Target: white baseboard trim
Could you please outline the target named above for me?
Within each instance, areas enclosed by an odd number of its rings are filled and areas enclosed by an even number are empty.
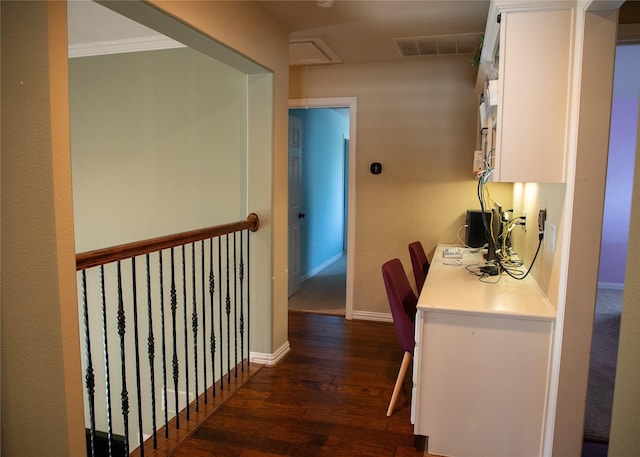
[[[303,281],[315,275],[321,271],[341,258],[341,257],[345,254],[341,253],[328,260],[312,270],[305,275],[301,276],[301,281]]]
[[[382,313],[363,311],[356,311],[354,310],[352,314],[352,319],[361,320],[375,321],[382,322],[388,322],[392,323],[393,321],[391,313]]]
[[[290,350],[290,345],[288,340],[273,354],[266,353],[250,352],[250,360],[251,362],[269,366],[273,366],[280,362],[288,353]]]
[[[598,288],[608,289],[623,290],[624,288],[624,283],[614,283],[602,282],[598,282]]]

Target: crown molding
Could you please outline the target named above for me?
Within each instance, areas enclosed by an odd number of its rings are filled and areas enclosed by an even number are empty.
[[[152,36],[115,40],[77,44],[72,44],[68,46],[68,57],[72,58],[93,56],[115,54],[177,48],[186,47],[184,44],[164,36]]]

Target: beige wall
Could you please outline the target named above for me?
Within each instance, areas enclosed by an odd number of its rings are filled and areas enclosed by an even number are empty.
[[[476,68],[471,65],[468,56],[408,59],[404,62],[291,67],[289,98],[294,99],[339,97],[357,97],[356,135],[357,139],[354,297],[353,312],[390,313],[380,271],[381,265],[388,259],[400,257],[408,273],[410,269],[407,245],[414,240],[421,240],[429,256],[437,243],[454,243],[468,209],[479,209],[476,189],[477,181],[472,173],[473,153],[476,146],[477,96],[474,91]],[[511,184],[490,184],[492,197],[506,207],[511,207]],[[383,170],[379,176],[369,172],[370,162],[382,162]]]
[[[512,236],[515,250],[527,265],[531,265],[539,242],[538,214],[541,209],[546,210],[546,223],[557,227],[557,235],[555,241],[555,250],[550,249],[550,239],[544,239],[530,273],[547,296],[553,306],[557,309],[559,301],[559,271],[561,263],[561,253],[564,245],[561,235],[565,229],[566,191],[566,184],[560,183],[545,184],[535,183],[516,183],[514,187],[513,204],[515,215],[527,214],[527,227],[526,231],[519,228],[514,229]]]
[[[556,340],[561,346],[557,394],[558,398],[553,448],[554,455],[579,455],[581,446],[590,350],[597,283],[609,133],[617,19],[617,9],[606,11],[587,12],[584,17],[584,28],[578,27],[577,42],[583,45],[577,48],[580,65],[574,80],[576,109],[573,116],[575,149],[569,162],[575,162],[575,171],[571,174],[567,192],[570,204],[566,213],[566,226],[559,236],[564,236],[567,246],[566,296],[559,309],[558,324],[562,331],[556,334]]]
[[[2,453],[7,456],[41,456],[46,455],[85,456],[77,317],[69,142],[67,76],[66,7],[65,3],[27,2],[2,2],[2,205],[2,442]]]
[[[639,117],[636,146],[635,175],[633,190],[631,216],[628,245],[628,252],[621,324],[618,357],[610,439],[609,456],[614,457],[623,457],[633,455],[640,455],[640,420],[638,409],[640,402],[640,389],[638,389],[638,379],[640,379],[640,366],[638,352],[640,336],[640,281],[636,280],[640,265],[640,119]]]

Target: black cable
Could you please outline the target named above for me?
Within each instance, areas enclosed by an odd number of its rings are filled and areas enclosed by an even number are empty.
[[[523,280],[528,276],[532,269],[538,255],[540,248],[542,244],[543,237],[543,233],[539,233],[539,243],[537,248],[530,266],[526,273],[522,276],[516,276],[512,273],[503,267],[502,266],[501,260],[498,255],[498,262],[499,262],[501,266],[508,275],[517,280]]]
[[[500,271],[502,270],[516,280],[523,280],[529,275],[535,263],[541,247],[544,234],[540,232],[539,237],[539,243],[529,268],[523,275],[517,275],[512,272],[510,268],[505,265],[502,253],[496,253],[495,257],[498,269],[498,275],[500,275]],[[486,216],[483,185],[484,187],[485,183],[484,180],[486,177],[484,172],[479,176],[477,190],[477,194],[480,205],[483,224],[487,237],[491,238],[488,247],[489,250],[495,242],[492,235],[492,231]],[[524,219],[523,217],[513,218],[516,219]],[[503,236],[509,236],[508,233]],[[494,216],[492,210],[492,218]]]

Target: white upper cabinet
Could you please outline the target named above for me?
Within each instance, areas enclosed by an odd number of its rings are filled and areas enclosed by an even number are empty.
[[[488,153],[494,168],[491,179],[502,182],[566,182],[570,100],[570,81],[572,74],[573,49],[572,44],[575,10],[564,3],[499,2],[497,6],[493,3],[490,10],[485,37],[484,57],[489,54],[491,59],[498,64],[498,103],[493,124],[494,149]],[[499,13],[501,22],[496,21]]]

